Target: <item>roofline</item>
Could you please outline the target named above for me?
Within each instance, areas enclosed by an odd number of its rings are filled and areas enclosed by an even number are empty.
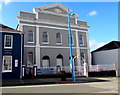
[[[46,5],[45,5],[38,7],[33,8],[34,11],[37,11],[38,8],[42,9],[40,11],[45,9],[54,7],[55,6],[59,6],[64,10],[68,12],[68,10],[68,8],[60,3],[54,3]],[[76,13],[75,12],[75,17],[79,18],[78,17],[80,16]],[[69,10],[71,13],[72,11],[73,10]],[[53,13],[52,11],[51,13]]]
[[[61,3],[56,2],[58,3],[53,3],[46,5],[41,6],[37,7],[35,7],[35,9],[44,7],[48,7],[52,5],[60,5]]]
[[[19,11],[20,14],[20,12],[32,14],[37,15],[35,13],[23,11]]]
[[[18,31],[20,32],[10,31],[0,31],[1,32],[12,33],[24,34],[24,32]]]
[[[113,42],[116,44],[115,42],[120,42],[120,41],[112,41],[96,49],[91,52],[92,53],[97,51],[98,52],[97,50]],[[120,48],[118,45],[117,46]]]

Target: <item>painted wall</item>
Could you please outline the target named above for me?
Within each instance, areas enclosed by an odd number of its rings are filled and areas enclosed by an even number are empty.
[[[111,65],[117,63],[118,65],[118,49],[112,49],[114,50],[110,50],[100,51],[92,53],[92,59],[93,63],[91,63],[96,65],[98,64],[99,65],[106,65],[104,64]]]
[[[2,74],[2,78],[5,79],[13,79],[20,78],[20,74],[21,64],[21,35],[17,33],[16,34],[14,33],[3,33],[2,39],[4,43],[4,40],[4,35],[7,35],[5,34],[9,35],[13,35],[13,48],[11,49],[4,49],[4,47],[3,48],[2,46],[3,51],[2,53],[3,57],[5,55],[11,55],[12,57],[12,72],[3,72]],[[15,60],[18,60],[18,67],[15,67]],[[4,44],[3,42],[2,45],[4,46]]]
[[[2,32],[0,32],[0,68],[2,68]],[[1,84],[2,74],[0,73],[0,86]],[[0,69],[0,72],[3,72],[2,71],[2,69]]]
[[[36,26],[39,25],[40,25],[39,29],[39,33],[40,49],[40,56],[38,55],[40,58],[37,62],[38,65],[39,63],[38,61],[42,62],[41,58],[46,55],[44,54],[50,55],[51,59],[52,59],[52,63],[50,64],[54,64],[52,66],[56,64],[56,59],[55,61],[57,55],[61,53],[63,53],[65,59],[64,61],[65,64],[69,63],[69,60],[67,59],[69,56],[69,48],[63,48],[65,47],[69,47],[68,34],[67,28],[68,29],[67,22],[67,12],[66,12],[63,10],[61,14],[62,14],[66,15],[66,17],[56,15],[52,15],[45,13],[38,13],[38,19],[36,23],[34,19],[34,14],[22,12],[20,15],[23,18],[29,18],[31,17],[32,22],[19,20],[20,24],[27,24],[31,26],[25,26],[27,25],[25,25],[23,26],[23,30],[25,34],[24,39],[25,39],[24,42],[25,47],[24,56],[24,64],[28,63],[27,62],[27,54],[32,51],[34,54],[34,63],[36,63],[36,56],[37,56],[35,52],[36,50]],[[85,49],[80,50],[84,53],[85,53],[86,60],[88,60],[87,41],[86,33],[88,32],[88,30],[80,27],[73,27],[73,25],[75,26],[79,26],[80,24],[84,26],[88,25],[87,24],[87,22],[79,22],[78,20],[78,25],[75,25],[75,18],[71,18],[71,28],[74,29],[83,30],[83,32],[79,32],[80,35],[83,35],[84,39],[84,46],[80,46],[84,48],[85,46]],[[33,30],[34,32],[34,43],[27,43],[28,36],[28,32],[29,30]],[[42,41],[43,36],[43,32],[48,32],[49,34],[49,44],[43,44]],[[56,33],[61,33],[62,35],[62,43],[61,45],[57,45],[56,42]],[[76,47],[76,32],[74,31],[72,31],[74,38],[74,43],[73,47]],[[56,8],[53,8],[42,10],[45,11],[55,12],[54,9],[59,9],[57,6]],[[73,50],[75,53],[76,56],[76,49],[73,49]],[[56,46],[52,48],[48,46]],[[64,28],[64,29],[57,29],[57,28]],[[61,25],[57,25],[57,23],[59,24],[63,24]],[[62,47],[60,48],[54,48],[56,47]],[[55,28],[52,27],[58,27],[56,28]],[[49,27],[45,27],[48,26],[50,26]],[[65,29],[66,29],[67,30],[63,30]],[[34,25],[32,26],[30,25]],[[84,32],[85,30],[86,32]],[[64,24],[66,25],[63,25]],[[44,27],[41,27],[42,26]],[[46,48],[47,47],[49,48]]]
[[[23,26],[24,36],[24,44],[27,45],[35,45],[36,43],[36,27],[28,26]],[[34,43],[29,43],[28,40],[28,31],[29,31],[32,30],[33,32],[34,39]]]
[[[55,14],[55,9],[57,9],[62,10],[61,13],[62,14],[66,14],[68,13],[60,8],[61,7],[52,7],[54,8],[44,9],[44,11],[54,12]]]
[[[32,13],[31,13],[20,11],[20,15],[19,13],[20,17],[22,17],[34,19],[36,18],[36,14]]]
[[[64,17],[53,15],[41,13],[39,13],[39,19],[41,19],[45,20],[43,19],[52,21],[56,22],[55,21],[60,23],[60,22],[64,23],[68,23],[68,18],[66,17]],[[74,24],[75,24],[75,19],[73,18],[71,18],[71,23]]]
[[[81,35],[82,35],[84,43],[84,45],[82,46],[78,45],[81,47],[88,47],[87,44],[87,40],[86,33],[84,32],[78,32],[78,38],[80,34]],[[79,40],[79,42],[80,42],[80,41]]]
[[[26,65],[27,63],[27,61],[28,57],[27,59],[28,55],[28,52],[33,52],[34,56],[34,65],[35,63],[35,57],[36,59],[35,51],[35,47],[25,47],[24,50],[24,60],[23,64]]]

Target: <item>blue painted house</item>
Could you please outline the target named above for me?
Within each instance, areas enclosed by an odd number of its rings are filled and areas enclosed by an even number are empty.
[[[19,31],[16,30],[4,25],[0,24],[0,65],[1,69],[2,79],[15,79],[22,78],[22,71],[23,55],[23,33]]]

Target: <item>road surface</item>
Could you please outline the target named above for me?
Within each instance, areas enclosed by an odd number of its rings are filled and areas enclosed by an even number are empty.
[[[80,83],[64,84],[58,84],[42,85],[34,85],[26,86],[22,86],[2,87],[2,93],[118,93],[118,78],[114,78],[116,77],[112,78],[98,78],[101,79],[107,80],[109,81],[101,82],[96,82],[84,83]]]

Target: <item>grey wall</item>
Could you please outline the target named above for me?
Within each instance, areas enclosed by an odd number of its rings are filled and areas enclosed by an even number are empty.
[[[87,22],[77,21],[77,24],[83,26],[87,26]]]
[[[82,46],[79,47],[87,47],[87,41],[86,37],[87,39],[86,34],[85,32],[78,32],[78,36],[81,35],[83,36],[84,40],[84,45]]]
[[[36,27],[28,26],[23,26],[24,36],[24,44],[27,45],[35,45],[36,43]],[[30,31],[31,29],[34,33],[34,43],[28,43],[28,31]]]
[[[54,9],[57,9],[62,10],[61,14],[67,14],[67,12],[58,7],[54,7],[54,8],[45,9],[44,11],[55,12]]]
[[[34,19],[36,18],[36,15],[33,13],[26,12],[20,11],[20,15],[19,13],[20,17],[22,17]]]
[[[92,55],[93,64],[95,64],[98,65],[96,64],[101,65],[105,65],[103,64],[111,65],[115,63],[119,64],[118,63],[118,49],[114,49],[112,50],[108,50],[104,51],[94,52]]]
[[[40,26],[39,31],[40,35],[39,36],[40,46],[53,46],[60,47],[64,46],[62,47],[69,47],[68,35],[68,31],[66,30],[62,30],[49,28],[41,28]],[[46,48],[44,47],[44,49],[41,47],[41,53],[40,51],[41,56],[40,60],[43,56],[48,55],[49,55],[51,60],[51,64],[52,66],[56,64],[56,60],[55,60],[57,55],[60,54],[62,54],[64,57],[64,63],[68,66],[69,61],[68,56],[69,58],[69,49],[67,48],[68,49],[61,48],[63,49],[57,48]],[[23,29],[24,33],[25,31],[24,38],[24,44],[26,45],[30,45],[35,46],[36,44],[36,27],[30,26],[25,26],[24,24]],[[42,20],[47,20],[51,22],[58,23],[62,23],[60,24],[65,23],[67,25],[68,21],[67,19],[68,19],[67,17],[57,16],[43,13],[39,13],[39,19]],[[35,48],[28,47],[30,48],[25,47],[24,54],[24,63],[27,63],[27,56],[28,52],[32,51],[33,53],[34,51],[34,63],[35,61]],[[59,26],[55,25],[49,25],[46,21],[46,24],[43,24],[39,22],[40,23],[32,23],[26,22],[20,21],[20,23],[23,22],[22,23],[34,25],[41,25],[45,26],[58,27],[65,28],[67,29],[67,26]],[[28,35],[27,31],[32,30],[34,31],[34,43],[27,43]],[[43,39],[43,32],[48,32],[49,34],[49,44],[44,44],[42,43]],[[35,14],[28,13],[24,12],[21,12],[20,15],[21,17],[25,17],[34,19],[35,18]],[[57,45],[56,42],[56,33],[61,33],[62,35],[62,43],[61,45]],[[86,33],[82,32],[79,32],[79,34],[83,35],[84,39],[84,46],[81,47],[87,47]],[[75,29],[83,30],[87,30],[88,29],[76,28],[72,27],[73,24],[75,24],[75,19],[73,18],[71,18],[71,27]],[[88,56],[87,49],[82,49],[84,50],[80,50],[85,54],[86,60],[88,60]],[[72,33],[74,37],[74,43],[73,47],[77,46],[76,45],[76,34],[73,30]],[[49,11],[54,12],[54,8],[51,8],[44,11]],[[74,48],[73,51],[76,57],[76,51]],[[62,14],[66,14],[67,16],[67,14],[64,10]],[[86,25],[86,23],[81,23],[82,25]]]
[[[34,62],[35,64],[35,59],[36,57],[35,52],[35,48],[33,47],[34,48],[29,47],[25,47],[24,50],[24,60],[23,64],[26,65],[27,63],[27,56],[28,52],[33,52],[34,56]]]
[[[88,54],[87,49],[80,49],[80,53],[84,53],[85,55],[85,59],[88,64]]]
[[[118,76],[120,76],[120,49],[118,49]]]
[[[41,52],[40,50],[41,54],[41,64],[42,62],[42,57],[46,55],[50,57],[50,66],[56,66],[56,59],[57,55],[61,54],[63,57],[63,65],[65,66],[69,66],[69,49],[64,49],[50,48],[41,48]],[[73,50],[73,54],[75,57],[76,53],[76,51],[74,48]]]
[[[41,13],[39,13],[39,19],[43,19],[53,21],[59,22],[60,24],[60,22],[64,23],[68,23],[68,18],[66,17],[64,17],[53,15]],[[71,18],[71,23],[75,23],[75,19]]]
[[[45,46],[50,46],[48,45],[53,46],[63,46],[65,47],[69,46],[68,35],[68,31],[61,30],[55,29],[43,28],[39,28],[40,32],[40,45]],[[43,39],[43,35],[42,37],[43,33],[44,32],[48,32],[49,36],[49,44],[44,44],[42,43]],[[57,45],[56,42],[56,33],[61,33],[62,37],[62,45]],[[75,32],[72,32],[72,33],[74,37],[73,36],[74,40],[74,45],[72,46],[76,46],[76,39]]]

